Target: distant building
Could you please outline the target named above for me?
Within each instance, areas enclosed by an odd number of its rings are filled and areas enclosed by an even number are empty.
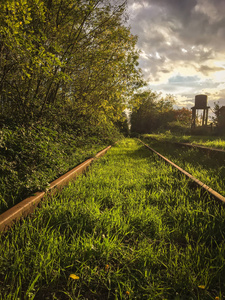
[[[207,105],[207,95],[196,95],[195,98],[195,106],[191,108],[192,110],[192,123],[191,127],[192,129],[196,128],[199,124],[197,124],[197,120],[198,112],[200,109],[202,113],[201,121],[200,119],[200,125],[202,127],[207,127],[208,123],[208,111],[210,107],[208,106]]]

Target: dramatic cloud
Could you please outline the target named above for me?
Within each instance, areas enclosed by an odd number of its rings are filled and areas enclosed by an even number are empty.
[[[177,98],[179,106],[190,104],[196,94],[206,93],[210,102],[219,100],[223,106],[225,103],[225,89],[224,85],[225,79],[225,0],[219,0],[128,0],[128,12],[130,16],[130,24],[132,33],[138,36],[138,42],[137,46],[141,51],[140,60],[139,62],[150,88],[166,93],[174,94]]]

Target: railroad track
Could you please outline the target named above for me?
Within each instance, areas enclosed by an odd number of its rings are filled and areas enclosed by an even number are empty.
[[[188,178],[193,182],[199,187],[208,193],[209,193],[210,196],[222,202],[223,203],[225,203],[225,197],[220,194],[211,188],[207,185],[196,178],[174,163],[146,144],[142,141],[138,139],[144,146],[157,155],[167,163],[174,167],[175,168],[182,174],[186,176]]]
[[[213,148],[205,147],[200,145],[188,143],[175,142],[173,143],[179,146],[184,146],[192,148],[196,148],[207,152],[215,152],[225,154],[225,150],[221,149]]]
[[[79,174],[83,173],[94,160],[95,159],[100,157],[106,153],[112,146],[109,146],[96,154],[94,158],[89,159],[59,178],[51,183],[48,192],[39,192],[32,196],[27,198],[5,212],[0,215],[0,232],[8,229],[17,221],[33,212],[40,202],[49,192],[52,193],[57,189],[60,189],[64,186],[70,181],[75,179]],[[138,141],[144,145],[147,149],[154,153],[166,162],[172,166],[189,179],[198,187],[199,187],[208,193],[212,197],[220,201],[220,203],[225,203],[225,197],[220,194],[211,188],[207,185],[196,178],[174,163],[158,152],[146,144],[142,141],[138,139]]]
[[[225,150],[221,149],[207,147],[196,144],[188,143],[177,142],[169,141],[160,141],[156,138],[151,137],[150,139],[154,141],[165,143],[167,143],[178,146],[183,147],[183,146],[186,147],[197,149],[202,151],[208,154],[218,155],[222,155],[224,159],[225,157]]]
[[[15,222],[27,216],[33,212],[40,202],[47,194],[52,193],[69,183],[69,181],[73,180],[79,175],[83,173],[90,165],[94,160],[104,155],[111,147],[110,145],[104,149],[96,154],[95,157],[89,159],[82,163],[51,183],[49,188],[47,192],[38,192],[33,196],[27,198],[22,201],[6,211],[0,215],[0,232],[8,230]]]

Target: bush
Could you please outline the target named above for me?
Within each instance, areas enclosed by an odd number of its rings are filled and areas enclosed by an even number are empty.
[[[167,128],[173,133],[186,134],[190,134],[190,126],[185,125],[181,123],[178,121],[172,121],[167,124]]]
[[[22,127],[9,128],[7,126],[0,131],[0,183],[1,187],[0,196],[0,212],[4,211],[28,196],[37,191],[44,190],[48,187],[49,183],[86,159],[94,156],[96,152],[107,146],[120,137],[119,132],[112,127],[108,128],[104,128],[104,132],[99,128],[95,130],[95,134],[89,135],[77,136],[72,133],[56,131],[56,130],[41,126],[32,126],[28,128]],[[102,132],[104,135],[101,139]]]

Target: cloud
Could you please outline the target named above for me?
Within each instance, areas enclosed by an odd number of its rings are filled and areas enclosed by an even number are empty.
[[[225,0],[128,0],[128,11],[130,14],[130,24],[132,33],[138,36],[138,41],[137,46],[142,52],[140,59],[140,66],[143,71],[145,79],[148,81],[150,86],[160,88],[164,91],[168,91],[176,93],[180,90],[180,86],[185,87],[182,95],[187,94],[187,89],[189,86],[189,91],[196,92],[204,90],[204,88],[212,89],[219,88],[219,84],[223,82],[225,78]],[[175,79],[180,81],[174,82]]]
[[[168,83],[173,84],[182,84],[186,83],[190,84],[189,83],[193,84],[193,82],[201,81],[199,80],[201,79],[197,76],[186,76],[176,75],[178,76],[171,77],[168,81]]]
[[[196,5],[194,9],[195,11],[200,13],[204,15],[209,19],[209,23],[213,23],[212,24],[217,22],[223,20],[224,16],[225,5],[224,1],[220,1],[216,0],[215,1],[205,0],[198,0]]]
[[[213,73],[217,71],[224,71],[224,68],[220,67],[216,67],[215,65],[215,67],[211,67],[206,65],[202,65],[198,67],[197,70],[205,75],[208,75],[213,72]]]

